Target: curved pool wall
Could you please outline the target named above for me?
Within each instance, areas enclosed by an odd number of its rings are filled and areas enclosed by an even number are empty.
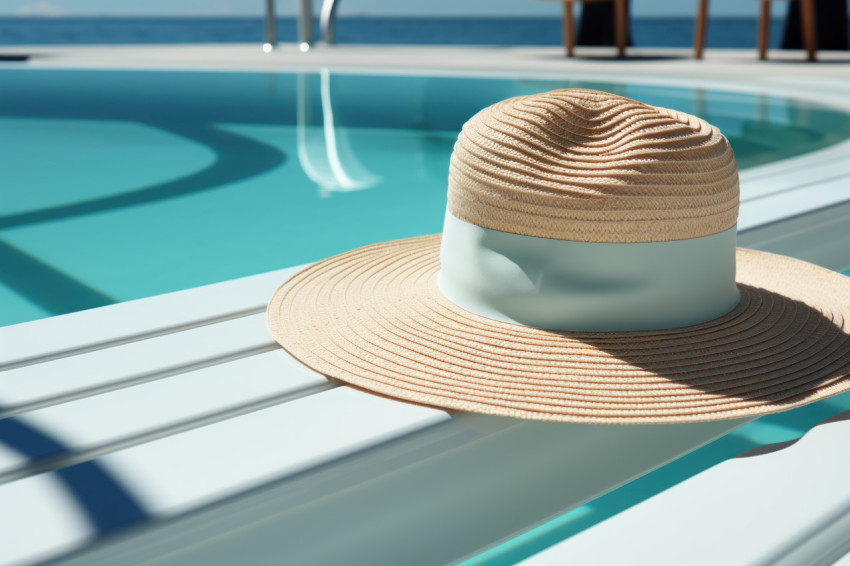
[[[778,97],[700,89],[578,81],[316,74],[16,69],[0,71],[0,150],[4,163],[0,213],[0,326],[230,279],[312,261],[372,242],[438,232],[444,212],[448,161],[460,126],[479,109],[508,97],[570,87],[598,89],[701,116],[719,127],[729,138],[741,168],[767,163],[828,146],[850,137],[850,116],[820,105]]]

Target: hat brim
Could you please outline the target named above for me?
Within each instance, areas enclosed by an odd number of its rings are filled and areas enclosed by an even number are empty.
[[[318,372],[380,394],[431,406],[535,420],[606,424],[675,423],[738,418],[788,410],[850,389],[850,278],[800,260],[752,250],[737,249],[737,278],[742,300],[729,314],[698,325],[659,331],[593,333],[546,330],[495,321],[461,309],[443,297],[437,287],[440,236],[432,235],[371,245],[317,263],[292,277],[277,290],[268,306],[268,326],[275,340],[297,359]]]

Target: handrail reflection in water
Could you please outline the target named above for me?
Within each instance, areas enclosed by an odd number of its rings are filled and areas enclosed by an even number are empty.
[[[331,78],[328,69],[320,69],[320,95],[322,118],[322,129],[311,125],[313,92],[314,87],[309,75],[298,75],[297,110],[297,144],[299,161],[306,175],[320,187],[319,194],[327,197],[333,192],[346,192],[372,188],[381,181],[380,177],[370,172],[360,163],[347,139],[346,130],[335,126],[331,90]]]

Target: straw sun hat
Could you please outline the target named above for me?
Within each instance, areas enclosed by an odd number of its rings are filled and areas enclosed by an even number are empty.
[[[692,422],[742,417],[785,410],[850,390],[850,278],[793,258],[735,248],[739,180],[732,150],[718,129],[695,117],[593,90],[563,90],[509,99],[481,111],[464,125],[452,156],[444,233],[376,244],[321,261],[291,278],[276,291],[267,310],[272,336],[295,357],[318,372],[383,395],[432,406],[528,419],[605,424]]]

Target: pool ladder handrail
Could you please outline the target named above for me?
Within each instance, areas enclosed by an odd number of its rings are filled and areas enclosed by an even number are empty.
[[[330,45],[335,43],[335,25],[336,9],[338,5],[337,0],[323,0],[320,15],[320,28],[322,37],[325,43]]]
[[[299,5],[298,30],[298,37],[299,49],[303,52],[307,52],[313,43],[312,8],[312,0],[300,0]],[[276,17],[275,0],[266,0],[265,5],[265,15],[266,45],[273,47],[277,46],[276,29]],[[330,8],[330,18],[333,18],[333,7]],[[324,4],[322,8],[324,14]]]

